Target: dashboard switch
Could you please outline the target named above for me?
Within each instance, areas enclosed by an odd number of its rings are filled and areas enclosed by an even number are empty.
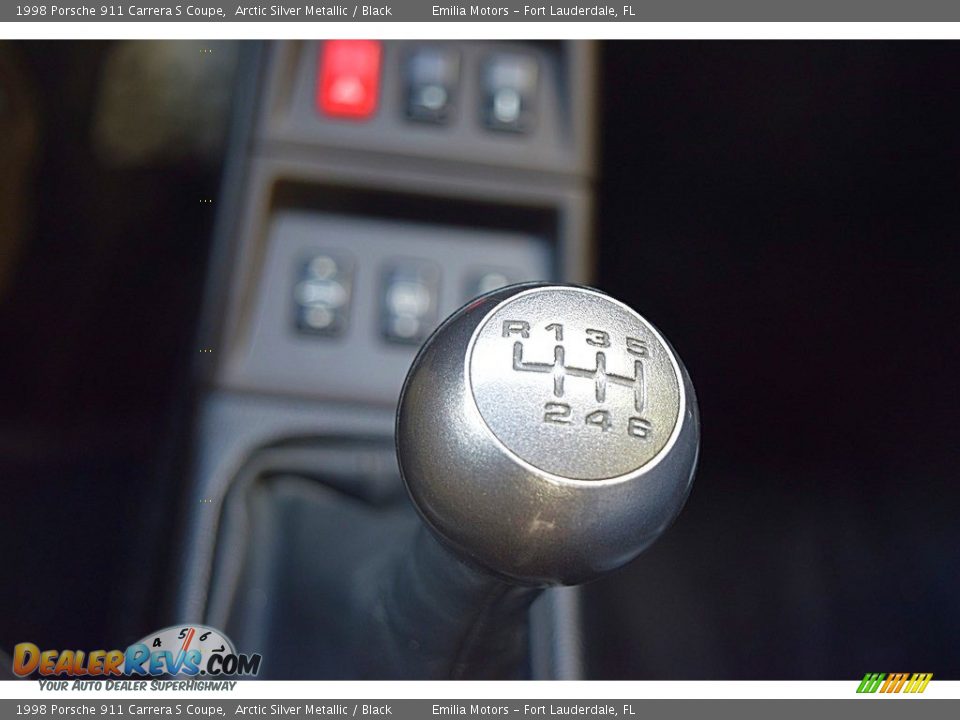
[[[458,52],[451,48],[426,46],[415,49],[409,56],[406,68],[406,113],[408,118],[415,121],[442,124],[449,120],[455,99],[459,77],[460,58]]]
[[[296,325],[299,331],[306,334],[326,336],[341,335],[346,328],[351,295],[353,270],[352,263],[345,258],[323,253],[314,256],[306,260],[301,267],[298,280],[294,287],[294,299],[296,311]]]
[[[381,325],[383,337],[390,342],[419,345],[432,331],[436,325],[439,285],[439,271],[436,266],[428,262],[410,260],[397,262],[387,268],[383,277],[381,315]]]
[[[319,62],[316,103],[321,112],[332,117],[357,120],[365,120],[373,116],[377,107],[380,79],[382,50],[380,42],[369,40],[328,40],[322,44]]]
[[[530,130],[534,122],[538,79],[538,65],[535,58],[517,54],[497,54],[488,58],[484,66],[481,80],[483,96],[482,104],[483,122],[490,129],[503,131],[526,132]]]

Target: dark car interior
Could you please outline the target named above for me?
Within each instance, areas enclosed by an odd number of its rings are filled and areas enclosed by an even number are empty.
[[[445,317],[475,297],[516,282],[539,280],[592,285],[635,308],[671,338],[696,387],[702,433],[697,479],[683,511],[662,538],[628,566],[583,586],[551,588],[535,601],[514,634],[523,661],[506,669],[491,663],[479,676],[549,679],[855,679],[872,670],[922,670],[960,678],[960,531],[958,342],[960,323],[960,45],[940,42],[220,41],[37,41],[0,43],[0,402],[0,475],[8,497],[0,506],[0,651],[26,640],[50,647],[123,647],[154,628],[204,622],[264,656],[264,679],[431,676],[426,669],[384,672],[344,619],[354,611],[358,566],[400,547],[421,526],[398,475],[393,429],[401,384],[422,343]]]

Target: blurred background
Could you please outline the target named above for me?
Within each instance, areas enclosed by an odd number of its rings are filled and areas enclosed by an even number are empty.
[[[199,603],[189,558],[219,551],[198,546],[193,499],[212,487],[227,492],[225,435],[262,426],[239,419],[261,401],[297,437],[350,417],[354,427],[389,433],[395,389],[423,333],[472,294],[511,281],[538,277],[589,282],[636,308],[671,339],[695,380],[704,425],[700,468],[691,498],[674,527],[638,561],[582,591],[584,666],[587,677],[669,679],[855,679],[870,671],[922,671],[960,679],[960,535],[958,331],[960,327],[960,44],[930,42],[686,42],[387,44],[336,49],[333,43],[10,42],[0,44],[0,473],[8,497],[0,506],[0,649],[26,640],[48,647],[120,647]],[[341,376],[346,351],[376,358],[372,385]]]

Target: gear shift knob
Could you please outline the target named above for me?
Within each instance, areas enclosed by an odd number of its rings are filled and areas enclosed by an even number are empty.
[[[699,444],[699,422],[693,385],[675,352],[658,331],[631,308],[594,289],[568,285],[526,284],[511,286],[486,295],[457,311],[428,339],[413,364],[402,390],[397,419],[397,447],[401,472],[416,508],[441,542],[467,561],[508,580],[528,585],[578,584],[627,563],[657,538],[680,512],[692,485]]]

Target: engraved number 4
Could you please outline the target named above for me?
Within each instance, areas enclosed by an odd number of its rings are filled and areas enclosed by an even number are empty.
[[[599,428],[604,432],[609,431],[612,427],[612,423],[609,411],[603,410],[596,410],[585,416],[585,424],[594,426]]]

